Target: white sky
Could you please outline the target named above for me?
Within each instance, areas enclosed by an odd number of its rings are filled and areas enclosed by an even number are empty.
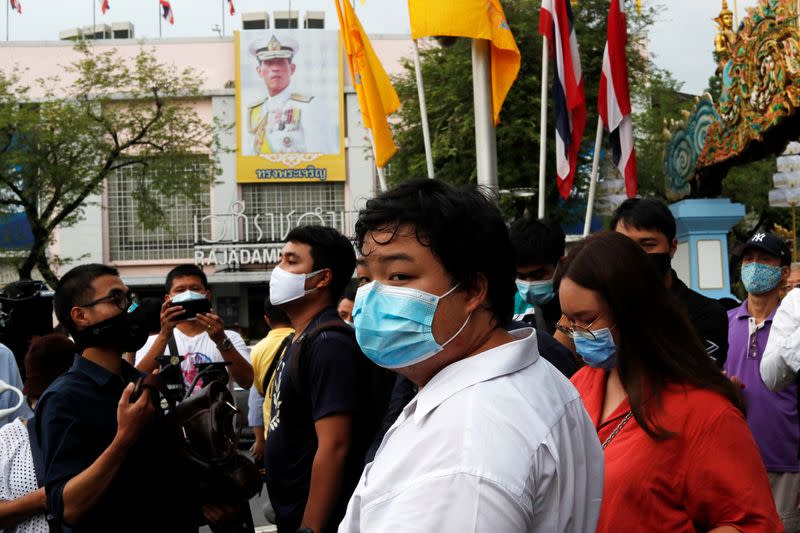
[[[654,55],[656,64],[671,71],[677,80],[684,82],[684,91],[697,94],[706,87],[708,77],[713,74],[715,68],[711,55],[716,24],[711,20],[719,13],[721,0],[643,0],[663,4],[659,19],[651,34],[650,53]],[[23,15],[12,13],[10,17],[9,36],[11,40],[56,40],[60,30],[92,24],[92,8],[96,9],[97,24],[129,20],[134,24],[136,37],[158,37],[159,0],[110,0],[111,9],[102,17],[99,8],[102,0],[22,0]],[[326,10],[326,28],[334,28],[338,26],[332,0],[233,0],[238,14],[232,17],[227,14],[227,2],[222,0],[171,0],[176,25],[162,24],[164,37],[214,37],[212,26],[222,22],[222,5],[224,1],[226,34],[241,27],[239,14],[243,12],[285,10],[289,8],[300,11],[301,21],[305,10]],[[409,33],[407,0],[366,0],[365,4],[357,0],[356,11],[368,33]],[[756,4],[756,0],[738,0],[739,18],[745,15],[744,8]],[[0,11],[0,40],[5,38],[6,9]],[[12,58],[4,59],[0,47],[0,67]],[[8,0],[0,0],[0,5],[7,4]],[[730,0],[729,5],[733,10],[734,1]]]

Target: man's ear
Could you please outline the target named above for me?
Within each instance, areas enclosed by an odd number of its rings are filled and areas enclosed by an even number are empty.
[[[85,308],[76,306],[71,308],[70,313],[70,317],[74,324],[80,328],[84,328],[89,325],[90,321],[87,315],[87,312]]]
[[[324,288],[330,285],[332,281],[332,270],[329,268],[324,268],[318,275],[320,279],[316,286],[319,289]]]
[[[296,64],[292,63],[291,66],[291,74],[294,75],[296,70]]]
[[[470,313],[474,312],[480,306],[488,307],[488,281],[483,273],[477,273],[473,282],[466,287],[467,299],[465,309]]]
[[[671,258],[674,257],[675,254],[677,250],[678,243],[677,238],[674,238],[670,244],[670,249],[669,253]]]

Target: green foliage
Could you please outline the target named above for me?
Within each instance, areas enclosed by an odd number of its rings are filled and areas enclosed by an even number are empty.
[[[76,45],[77,59],[64,67],[75,80],[67,85],[57,77],[36,80],[32,85],[23,84],[21,71],[0,72],[0,206],[7,211],[24,211],[31,226],[35,242],[27,257],[18,266],[21,278],[29,278],[35,266],[52,286],[57,280],[46,252],[56,228],[80,222],[88,197],[102,192],[105,179],[121,168],[158,166],[158,172],[147,172],[152,179],[138,181],[132,200],[137,201],[140,220],[148,228],[165,226],[166,216],[156,198],[161,195],[188,201],[197,200],[199,191],[209,188],[219,171],[216,159],[210,158],[208,174],[201,180],[186,180],[177,163],[196,154],[210,154],[219,149],[215,133],[221,125],[209,124],[193,109],[202,81],[197,72],[158,62],[154,51],[142,49],[133,60],[125,60],[114,50],[99,52],[82,42]]]
[[[500,189],[537,188],[539,172],[539,133],[542,39],[538,32],[540,0],[506,0],[502,4],[521,53],[520,72],[504,104],[497,132],[498,173]],[[420,50],[431,134],[434,162],[437,178],[456,183],[476,182],[473,100],[470,41],[460,38],[450,47],[428,46]],[[549,216],[565,219],[571,206],[582,203],[587,186],[591,163],[588,153],[592,148],[597,120],[597,95],[606,37],[609,0],[582,0],[572,5],[579,43],[587,104],[587,121],[573,196],[565,203],[559,199],[555,178],[554,116],[551,96],[548,114],[546,206]],[[425,175],[425,155],[422,136],[414,67],[408,61],[402,75],[393,80],[402,104],[394,131],[399,150],[391,162],[391,177],[394,182]],[[648,58],[636,51],[643,49],[647,28],[652,24],[656,7],[649,7],[639,16],[629,3],[629,67],[634,98],[644,93],[647,80],[653,68]],[[502,203],[510,213],[521,213],[525,208],[534,209],[538,199],[533,197]],[[550,95],[554,65],[551,60],[548,89]],[[582,207],[577,214],[583,216]]]

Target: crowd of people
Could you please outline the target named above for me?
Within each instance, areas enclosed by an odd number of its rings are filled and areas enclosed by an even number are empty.
[[[251,349],[210,307],[210,287],[202,269],[180,264],[166,276],[164,300],[138,304],[114,267],[92,264],[75,267],[63,276],[55,290],[55,315],[70,337],[56,334],[34,339],[25,358],[27,408],[0,426],[0,527],[11,532],[194,531],[206,523],[216,532],[254,531],[249,505],[235,494],[192,491],[193,480],[170,459],[164,435],[170,419],[159,388],[147,386],[172,364],[189,400],[211,386],[207,366],[222,365],[226,384],[250,389],[248,421],[256,433],[251,457],[260,466],[279,533],[416,531],[583,532],[653,531],[800,532],[800,427],[797,380],[800,369],[800,291],[792,287],[788,247],[777,235],[759,229],[733,253],[747,297],[741,303],[712,300],[688,288],[670,265],[677,248],[675,220],[666,205],[654,199],[628,199],[614,213],[609,228],[567,248],[559,224],[526,216],[507,227],[491,193],[475,187],[458,188],[436,180],[410,180],[368,201],[358,215],[353,241],[332,228],[305,225],[290,231],[270,278],[263,318],[270,332]]]

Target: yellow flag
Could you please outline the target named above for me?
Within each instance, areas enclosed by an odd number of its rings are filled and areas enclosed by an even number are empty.
[[[520,69],[520,53],[506,20],[500,0],[408,0],[412,34],[413,38],[444,35],[466,37],[489,40],[491,44],[491,56],[493,111],[495,124],[499,123],[499,116],[502,105]]]
[[[399,98],[375,53],[368,38],[354,12],[348,0],[335,0],[346,54],[361,110],[364,126],[372,131],[373,141],[377,166],[384,167],[395,153],[396,149],[386,117],[397,110],[400,105]]]

